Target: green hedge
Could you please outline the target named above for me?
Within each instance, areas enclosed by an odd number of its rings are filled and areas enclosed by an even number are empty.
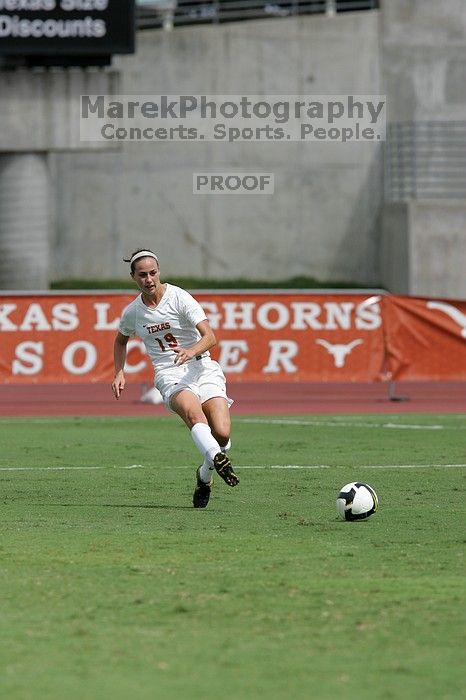
[[[358,282],[325,282],[307,277],[295,277],[290,279],[277,281],[263,280],[248,280],[240,278],[229,280],[208,279],[184,277],[169,277],[166,281],[187,289],[322,289],[326,288],[333,289],[355,289],[374,288],[375,284],[369,287]],[[134,289],[135,285],[130,279],[92,280],[68,279],[51,283],[51,289]]]

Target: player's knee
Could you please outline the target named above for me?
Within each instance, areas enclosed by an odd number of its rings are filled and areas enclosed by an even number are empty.
[[[224,426],[219,426],[211,429],[213,435],[221,447],[225,447],[230,439],[230,425],[222,425]]]
[[[200,411],[194,409],[190,409],[185,412],[184,420],[190,429],[198,423],[207,423],[201,409]]]

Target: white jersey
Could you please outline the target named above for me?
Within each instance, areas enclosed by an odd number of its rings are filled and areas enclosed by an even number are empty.
[[[150,308],[144,304],[140,295],[126,308],[120,320],[119,331],[126,336],[139,336],[143,341],[157,373],[167,368],[173,369],[176,356],[173,348],[178,346],[188,348],[194,345],[201,337],[196,325],[206,319],[206,315],[199,303],[186,291],[176,286],[167,283],[165,292],[156,308]],[[203,356],[210,356],[207,351]]]

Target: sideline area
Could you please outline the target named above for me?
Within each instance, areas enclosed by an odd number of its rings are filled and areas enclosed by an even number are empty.
[[[466,413],[466,382],[399,382],[390,385],[384,382],[374,383],[250,383],[230,383],[228,387],[229,394],[234,400],[232,415],[271,414],[389,413]],[[140,399],[144,387],[138,383],[128,385],[120,401],[113,398],[109,384],[95,384],[5,385],[0,386],[0,416],[135,416],[168,415],[164,406],[142,403]]]

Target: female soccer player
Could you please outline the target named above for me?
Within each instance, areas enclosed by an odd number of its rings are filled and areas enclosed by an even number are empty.
[[[111,386],[115,397],[119,399],[125,386],[124,368],[129,337],[137,334],[143,341],[155,369],[155,385],[162,395],[165,405],[180,416],[190,430],[192,438],[204,460],[196,473],[196,485],[193,495],[194,508],[205,508],[209,502],[214,469],[230,487],[237,486],[239,480],[225,451],[230,445],[230,422],[229,407],[232,402],[226,394],[226,380],[219,364],[210,357],[209,349],[216,345],[216,338],[201,306],[188,292],[176,286],[160,282],[160,270],[158,258],[151,250],[139,249],[127,261],[131,265],[131,276],[142,293],[124,310],[114,344],[114,357],[115,375]]]

